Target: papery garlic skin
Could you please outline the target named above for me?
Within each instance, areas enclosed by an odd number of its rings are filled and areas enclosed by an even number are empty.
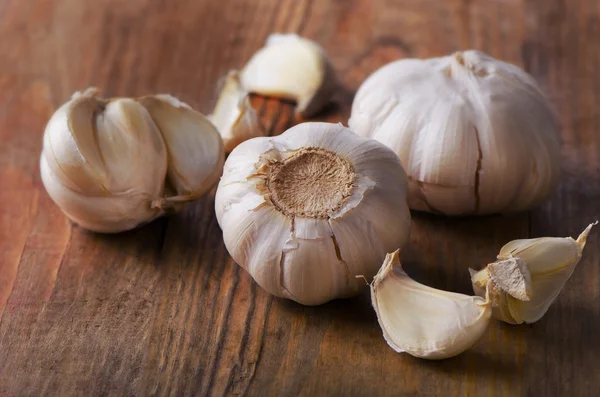
[[[273,34],[268,37],[265,46],[255,53],[242,70],[240,74],[241,86],[249,92],[265,95],[295,100],[297,104],[297,111],[308,118],[322,110],[329,101],[335,86],[332,67],[323,49],[313,41],[298,36],[294,34]]]
[[[184,201],[199,198],[216,185],[221,175],[225,156],[223,142],[217,129],[205,116],[194,110],[188,105],[169,95],[162,94],[143,98],[139,100],[148,111],[160,131],[166,145],[168,157],[168,180],[178,195],[167,199]]]
[[[487,329],[492,313],[491,301],[477,296],[469,296],[428,287],[413,280],[405,273],[399,261],[399,250],[387,255],[383,264],[371,285],[371,293],[372,303],[385,339],[389,346],[398,352],[405,352],[416,357],[433,360],[453,357],[463,352],[475,344]]]
[[[349,127],[360,135],[373,138],[392,148],[400,158],[409,178],[409,205],[412,209],[451,215],[483,214],[516,212],[528,209],[543,201],[557,186],[560,168],[559,137],[559,122],[550,104],[532,77],[517,66],[502,62],[478,51],[470,50],[440,58],[426,59],[408,59],[392,62],[373,73],[360,87],[353,102]]]
[[[256,137],[265,136],[267,132],[261,123],[256,112],[251,106],[248,92],[241,85],[239,79],[239,73],[236,71],[230,71],[226,77],[213,112],[209,117],[210,121],[216,126],[222,137],[224,143],[225,151],[229,153],[239,144],[244,141]]]
[[[494,283],[494,299],[498,301],[494,310],[494,317],[510,324],[533,323],[542,318],[558,295],[580,261],[587,237],[594,224],[590,224],[575,241],[572,237],[562,238],[545,237],[543,238],[515,240],[508,243],[502,248],[498,256],[499,262],[511,258],[518,258],[525,263],[530,274],[531,280],[531,291],[529,300],[524,300],[512,295],[493,282],[493,278],[490,274],[489,268],[492,264],[478,272],[470,269],[474,291],[480,296],[488,283]]]
[[[302,123],[275,137],[254,138],[239,145],[228,157],[216,195],[215,207],[218,221],[223,231],[225,244],[232,258],[248,272],[261,287],[275,296],[291,299],[306,305],[318,305],[333,299],[354,296],[364,287],[364,283],[356,279],[356,275],[373,276],[389,248],[406,244],[410,229],[410,215],[406,202],[406,176],[397,158],[392,151],[376,141],[359,137],[344,126],[327,123]]]
[[[94,88],[73,95],[72,99],[57,110],[46,126],[40,164],[42,181],[51,198],[71,220],[92,231],[111,233],[127,230],[154,219],[179,202],[199,196],[199,190],[204,191],[215,184],[224,161],[223,145],[217,130],[207,121],[201,121],[202,115],[175,103],[175,98],[147,97],[138,100],[129,98],[101,99]],[[171,195],[166,188],[166,180],[179,194]],[[188,157],[193,155],[204,159],[200,162]],[[143,101],[150,105],[150,110],[144,106]],[[201,145],[197,133],[203,136]]]

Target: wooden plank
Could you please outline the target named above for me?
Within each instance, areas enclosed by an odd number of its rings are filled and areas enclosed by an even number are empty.
[[[272,32],[296,32],[319,41],[330,54],[341,84],[332,105],[320,118],[346,122],[354,92],[367,75],[385,63],[398,58],[438,56],[473,47],[526,68],[536,77],[555,105],[563,123],[564,178],[556,194],[535,211],[511,216],[450,219],[414,212],[411,244],[401,253],[406,270],[418,280],[459,292],[471,292],[467,268],[487,264],[507,240],[530,236],[575,235],[599,216],[600,192],[600,116],[596,110],[600,88],[600,2],[547,0],[463,1],[355,0],[351,1],[237,0],[204,1],[118,0],[2,0],[0,8],[0,94],[0,254],[0,396],[43,395],[315,395],[363,396],[372,395],[577,395],[597,395],[600,322],[600,246],[596,232],[591,237],[582,262],[559,299],[541,322],[526,327],[494,323],[475,347],[459,357],[441,362],[427,362],[393,352],[384,342],[366,290],[360,297],[309,308],[268,296],[227,256],[214,215],[212,193],[181,212],[130,232],[108,236],[90,233],[70,224],[51,201],[40,183],[38,164],[43,128],[51,113],[75,91],[96,84],[108,95],[138,95],[156,92],[169,92],[208,113],[216,101],[215,82],[231,68],[239,68]],[[291,105],[271,99],[252,99],[272,134],[280,132],[292,122]]]

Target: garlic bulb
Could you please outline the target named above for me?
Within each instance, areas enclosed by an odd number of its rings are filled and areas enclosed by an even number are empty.
[[[469,348],[479,340],[489,324],[492,313],[491,299],[449,292],[429,287],[412,280],[404,271],[399,261],[399,250],[387,255],[383,264],[371,285],[372,302],[385,339],[396,352],[405,352],[416,357],[428,359],[442,359],[456,356]]]
[[[40,164],[42,181],[51,198],[71,220],[90,230],[101,232],[117,232],[133,228],[162,214],[165,209],[175,207],[181,202],[197,198],[217,182],[224,160],[223,144],[215,127],[199,113],[172,97],[164,95],[134,99],[127,98],[103,99],[98,97],[96,89],[89,89],[81,93],[75,93],[71,100],[57,110],[46,126]]]
[[[558,182],[560,163],[558,133],[559,125],[550,104],[532,77],[518,67],[495,59],[483,53],[471,50],[440,58],[399,60],[383,67],[371,75],[360,87],[353,102],[349,127],[360,135],[373,138],[392,148],[400,158],[409,178],[409,205],[412,209],[452,215],[502,213],[526,210],[538,204],[553,192]]]
[[[254,138],[239,145],[228,157],[217,191],[215,205],[218,222],[223,231],[225,244],[232,258],[248,272],[261,287],[272,294],[308,305],[318,305],[333,299],[356,295],[364,286],[356,275],[374,276],[387,251],[394,247],[404,245],[408,238],[410,227],[410,215],[406,202],[406,176],[396,155],[382,144],[358,136],[340,124],[322,123],[302,123],[275,137]]]
[[[214,111],[209,117],[210,121],[216,126],[220,133],[224,142],[224,147],[226,152],[230,152],[240,143],[251,138],[266,135],[266,131],[260,122],[256,113],[250,104],[248,92],[241,87],[239,79],[239,73],[236,71],[231,71],[226,77],[216,105]]]
[[[313,41],[302,38],[294,34],[273,34],[268,37],[265,46],[253,55],[240,73],[240,79],[242,87],[249,92],[265,95],[295,100],[297,104],[297,111],[307,117],[318,113],[328,102],[333,92],[334,85],[332,68],[323,49]]]
[[[501,249],[497,261],[478,272],[470,270],[474,291],[482,297],[485,293],[486,289],[490,289],[490,295],[494,303],[493,317],[511,324],[532,323],[541,319],[558,295],[573,272],[580,259],[585,246],[587,237],[593,225],[592,223],[581,234],[577,240],[570,238],[555,238],[547,237],[543,238],[515,240],[508,243]]]

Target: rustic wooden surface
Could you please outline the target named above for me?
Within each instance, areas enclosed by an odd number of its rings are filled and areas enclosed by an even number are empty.
[[[425,57],[449,54],[457,49],[477,48],[526,68],[541,83],[559,112],[563,125],[564,178],[556,194],[539,209],[516,216],[450,219],[415,213],[411,245],[401,253],[409,273],[433,286],[470,293],[467,267],[487,264],[506,241],[527,236],[574,236],[600,215],[600,20],[600,2],[579,0],[450,0],[446,1],[378,0],[214,0],[192,1],[160,0],[0,0],[0,396],[212,395],[345,396],[414,395],[468,396],[597,396],[600,390],[600,243],[597,231],[591,236],[583,259],[565,290],[543,320],[531,326],[492,325],[475,348],[454,359],[431,363],[393,352],[384,342],[366,292],[357,298],[309,308],[268,296],[227,256],[214,215],[212,194],[187,208],[183,212],[120,235],[97,235],[70,224],[48,197],[40,181],[38,163],[43,128],[51,113],[75,91],[95,84],[109,95],[135,95],[168,91],[207,113],[215,103],[215,81],[230,69],[240,67],[272,32],[296,32],[319,41],[330,55],[342,87],[324,118],[346,122],[353,93],[368,74],[388,61],[403,57]],[[257,100],[273,128],[284,128],[291,113],[289,105]]]

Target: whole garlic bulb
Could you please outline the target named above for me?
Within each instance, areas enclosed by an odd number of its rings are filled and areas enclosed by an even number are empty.
[[[528,209],[545,199],[555,188],[558,182],[560,163],[558,132],[559,125],[550,104],[532,77],[518,67],[495,59],[481,52],[471,50],[440,58],[399,60],[386,65],[371,75],[360,87],[353,102],[349,127],[360,135],[373,138],[392,148],[400,158],[409,178],[409,206],[413,209],[452,215],[502,213],[514,212]]]
[[[40,164],[42,181],[51,198],[71,220],[90,230],[101,232],[118,232],[133,228],[162,214],[166,209],[176,207],[182,202],[195,199],[217,183],[224,160],[223,144],[217,129],[202,115],[176,99],[167,95],[160,95],[138,99],[120,98],[107,100],[98,97],[95,88],[77,94],[55,112],[46,126]]]
[[[364,286],[364,281],[356,279],[357,275],[374,276],[387,252],[406,243],[410,229],[410,215],[406,201],[407,186],[406,175],[396,155],[388,148],[376,141],[362,138],[343,126],[329,123],[303,123],[291,128],[279,136],[254,138],[237,146],[226,160],[223,175],[216,193],[216,215],[224,235],[225,245],[235,261],[250,273],[257,283],[268,292],[307,305],[318,305],[333,299],[356,295]]]

